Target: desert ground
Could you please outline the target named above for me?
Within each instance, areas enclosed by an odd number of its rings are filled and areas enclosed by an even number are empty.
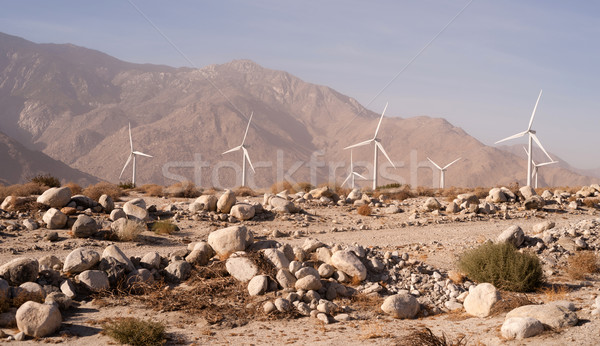
[[[114,340],[103,333],[103,324],[121,317],[132,317],[160,322],[166,326],[167,344],[242,344],[247,345],[274,344],[345,345],[427,344],[421,339],[414,339],[414,334],[427,328],[438,337],[445,337],[447,344],[488,345],[595,345],[600,343],[600,318],[593,312],[600,287],[599,274],[594,272],[575,280],[568,272],[568,258],[583,249],[597,254],[600,242],[600,221],[596,205],[582,202],[587,198],[571,193],[574,198],[562,198],[552,191],[552,198],[546,195],[544,207],[527,210],[522,202],[489,202],[493,209],[484,212],[486,200],[481,197],[479,209],[448,211],[452,198],[437,196],[441,209],[424,209],[430,197],[416,196],[401,200],[390,199],[370,200],[371,215],[359,215],[357,204],[350,202],[337,203],[328,198],[305,199],[291,194],[287,197],[299,210],[293,213],[274,211],[267,205],[251,219],[242,221],[226,217],[221,220],[217,212],[189,211],[195,198],[153,197],[139,191],[130,191],[115,202],[116,209],[132,199],[143,198],[151,219],[168,219],[179,228],[169,235],[144,230],[135,241],[119,241],[110,237],[111,221],[106,213],[80,209],[68,218],[87,213],[97,221],[99,231],[90,237],[74,238],[72,228],[48,230],[42,220],[46,210],[33,208],[1,212],[0,265],[22,257],[39,259],[52,254],[62,261],[75,249],[83,247],[101,253],[108,245],[116,245],[137,264],[146,253],[156,252],[165,260],[188,256],[190,244],[206,241],[212,232],[231,226],[244,225],[254,236],[253,244],[266,243],[301,248],[310,242],[320,241],[326,249],[361,247],[371,256],[390,259],[405,256],[404,268],[418,267],[441,274],[440,283],[448,284],[461,254],[490,240],[494,241],[507,228],[517,225],[523,230],[526,240],[521,249],[537,253],[542,260],[546,282],[541,288],[529,293],[500,292],[502,298],[488,317],[471,316],[464,308],[433,310],[424,285],[416,295],[421,306],[415,318],[394,318],[380,309],[385,298],[393,294],[394,279],[388,265],[375,276],[368,264],[369,275],[361,282],[345,282],[349,294],[332,299],[336,309],[324,319],[300,315],[296,310],[265,312],[265,303],[285,296],[294,290],[277,288],[257,295],[248,295],[247,283],[233,279],[224,268],[225,259],[215,255],[206,266],[194,264],[190,276],[181,282],[164,282],[160,280],[134,291],[121,287],[95,292],[80,289],[77,276],[59,271],[62,279],[71,279],[77,288],[72,307],[62,311],[63,322],[58,331],[43,338],[27,338],[24,344],[63,343],[71,345],[115,344]],[[541,334],[521,340],[508,340],[500,333],[507,313],[522,304],[552,304],[558,301],[567,301],[573,304],[578,321],[575,325],[557,329],[546,328]],[[266,198],[261,194],[257,196],[236,196],[236,203],[263,204]],[[4,340],[9,340],[20,331],[3,319]],[[27,218],[35,219],[41,227],[33,230],[22,227],[22,221]],[[537,233],[536,226],[545,222],[555,223],[550,229]],[[573,245],[575,239],[583,239],[585,246]],[[59,237],[49,240],[48,234],[55,231]],[[267,267],[260,267],[268,275],[275,273]],[[544,247],[537,245],[535,239],[544,239]],[[461,283],[455,282],[462,292],[468,292]],[[334,317],[343,313],[343,320]]]

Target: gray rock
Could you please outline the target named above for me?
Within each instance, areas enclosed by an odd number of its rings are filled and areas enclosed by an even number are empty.
[[[441,204],[437,199],[433,197],[429,197],[425,202],[423,206],[426,210],[431,211],[438,210],[441,208]]]
[[[537,335],[543,332],[544,328],[542,324],[539,320],[529,317],[513,317],[505,320],[501,328],[501,332],[503,337],[508,340],[517,339],[522,339],[532,337]]]
[[[320,275],[318,271],[318,270],[313,267],[307,266],[308,267],[303,267],[295,272],[294,274],[297,279],[300,279],[306,276],[314,276],[320,279]]]
[[[15,289],[13,293],[13,301],[20,301],[22,302],[31,300],[40,303],[44,301],[46,294],[42,286],[34,282],[25,282]]]
[[[280,286],[285,289],[288,288],[293,288],[295,287],[296,279],[292,273],[287,269],[279,269],[276,275],[276,279]]]
[[[576,325],[578,322],[577,314],[562,306],[553,304],[545,304],[543,305],[527,305],[519,307],[511,311],[506,315],[506,319],[518,317],[529,317],[540,321],[543,325],[556,330]]]
[[[61,270],[63,267],[63,262],[57,257],[53,255],[47,255],[39,259],[39,271],[52,269],[55,270]]]
[[[165,270],[167,274],[167,278],[171,281],[185,281],[190,276],[192,267],[188,262],[184,261],[175,261],[166,266]]]
[[[543,208],[545,204],[544,200],[542,197],[535,195],[525,200],[524,204],[523,204],[526,210],[539,210]]]
[[[289,300],[282,298],[277,298],[274,302],[274,304],[278,311],[283,312],[288,312],[291,308],[292,306]]]
[[[20,306],[16,314],[16,320],[18,329],[25,334],[32,337],[44,337],[52,334],[60,328],[62,321],[62,316],[57,305],[47,305],[29,301]]]
[[[253,234],[251,231],[247,230],[245,226],[234,226],[211,232],[208,237],[208,243],[219,256],[226,256],[234,252],[245,250],[253,241]]]
[[[334,252],[331,258],[331,264],[339,270],[340,270],[352,277],[354,277],[361,281],[365,279],[367,275],[367,269],[357,256],[351,251],[343,250],[345,251],[340,251]]]
[[[249,295],[253,296],[262,295],[267,292],[268,284],[268,276],[264,275],[259,275],[254,277],[253,277],[248,284],[248,289]]]
[[[51,292],[46,296],[45,300],[45,304],[56,304],[62,312],[63,311],[70,309],[73,303],[71,298],[70,298],[65,294],[61,292]]]
[[[268,199],[268,202],[271,207],[273,211],[283,213],[294,213],[298,212],[298,208],[294,205],[294,203],[284,198],[277,196],[273,196]]]
[[[239,220],[248,220],[253,218],[255,214],[255,210],[253,206],[249,204],[243,203],[238,203],[240,204],[235,204],[232,208],[231,206],[230,214]]]
[[[525,237],[523,230],[517,225],[513,225],[505,230],[498,236],[496,241],[499,243],[507,242],[513,244],[516,248],[522,245],[524,241]]]
[[[30,218],[23,220],[23,226],[24,226],[29,230],[35,230],[39,228],[39,227],[38,223],[34,220]]]
[[[115,221],[122,218],[126,218],[127,216],[127,215],[123,210],[123,209],[118,208],[120,209],[113,209],[110,213],[109,219],[113,221]]]
[[[335,268],[332,266],[326,263],[322,263],[319,267],[318,269],[318,273],[320,277],[324,278],[328,278],[332,276],[335,272]]]
[[[94,235],[97,231],[98,228],[95,220],[88,216],[81,213],[77,218],[71,229],[74,237],[79,238],[87,238]]]
[[[150,284],[154,282],[154,277],[152,273],[147,269],[142,268],[140,269],[139,269],[135,272],[130,273],[127,277],[127,282],[129,285],[133,285],[135,287],[136,284]]]
[[[191,264],[202,265],[202,266],[207,265],[209,261],[215,254],[213,249],[205,242],[198,242],[194,247],[190,254],[186,257],[186,261]]]
[[[500,188],[494,188],[489,191],[489,200],[494,203],[498,203],[507,202],[508,200],[507,196],[504,193]]]
[[[223,213],[229,213],[231,209],[234,205],[236,202],[236,198],[234,192],[230,190],[225,190],[224,192],[219,198],[217,202],[217,211]]]
[[[125,266],[127,273],[135,270],[134,266],[130,259],[115,245],[108,245],[103,252],[101,258],[106,259],[111,258]]]
[[[108,276],[104,271],[96,270],[86,270],[79,274],[78,278],[80,282],[86,286],[90,290],[96,292],[104,291],[109,289],[110,287]]]
[[[524,186],[520,188],[519,191],[523,196],[525,199],[526,200],[534,196],[537,196],[537,194],[533,188],[534,187],[528,186]]]
[[[151,252],[146,254],[145,254],[140,261],[140,264],[144,267],[148,269],[159,269],[161,261],[161,259],[160,255],[156,252]]]
[[[258,267],[256,265],[251,259],[247,257],[235,256],[231,256],[226,260],[225,265],[228,272],[231,276],[240,281],[245,282],[250,280],[257,275],[258,271]]]
[[[140,198],[136,198],[127,202],[123,205],[123,211],[130,217],[143,221],[149,221],[150,217],[148,212],[146,208],[146,204],[144,200]]]
[[[61,187],[57,188],[51,188],[47,190],[41,195],[37,198],[37,202],[48,206],[52,208],[61,208],[65,206],[70,202],[71,198],[71,191],[69,187]]]
[[[409,294],[396,294],[386,298],[381,306],[381,310],[387,314],[395,318],[408,319],[415,318],[418,313],[420,309],[420,305],[416,298]]]
[[[217,209],[217,202],[218,200],[216,196],[212,195],[203,195],[199,197],[192,203],[198,203],[202,205],[203,205],[203,209],[207,211],[216,211]]]
[[[74,274],[80,273],[86,270],[90,269],[100,262],[100,254],[93,250],[84,248],[77,248],[67,255],[65,262],[63,266],[63,272]]]
[[[71,202],[75,202],[76,205],[85,209],[92,208],[98,206],[98,203],[90,198],[84,195],[75,195],[71,197]]]
[[[325,246],[325,244],[318,240],[313,238],[307,238],[302,246],[302,248],[305,252],[309,253],[313,252],[319,248]]]
[[[464,302],[464,307],[467,313],[470,315],[482,318],[490,315],[493,305],[501,299],[500,293],[491,283],[483,283],[476,286],[471,286],[469,293]]]
[[[60,288],[61,292],[65,294],[66,296],[70,298],[74,298],[76,296],[76,292],[75,285],[68,279],[66,280],[65,280],[61,283]]]
[[[535,234],[541,233],[545,231],[549,230],[555,227],[555,222],[551,221],[546,221],[539,223],[535,224],[532,228],[532,232]]]
[[[23,283],[36,280],[38,276],[39,270],[39,264],[37,260],[31,258],[19,257],[21,258],[16,258],[5,264],[0,267],[0,277],[4,278],[10,285],[15,286],[21,285]]]
[[[263,308],[264,312],[268,314],[277,310],[277,308],[273,302],[269,301],[267,301],[263,306]]]
[[[108,195],[104,194],[102,195],[101,195],[98,202],[102,207],[105,213],[111,214],[114,209],[114,200]]]
[[[46,228],[51,229],[59,229],[64,228],[67,222],[67,216],[59,210],[55,208],[51,208],[43,215],[43,220],[46,224]]]

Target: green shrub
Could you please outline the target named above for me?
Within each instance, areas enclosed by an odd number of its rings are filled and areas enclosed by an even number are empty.
[[[124,182],[119,182],[118,187],[123,190],[132,189],[133,189],[137,186],[133,183],[134,182],[128,181]]]
[[[523,292],[533,291],[543,283],[543,273],[541,264],[537,256],[527,253],[521,253],[511,244],[507,243],[495,244],[488,242],[476,248],[466,252],[460,257],[458,265],[459,269],[465,273],[469,278],[478,282],[487,282],[493,284],[495,287],[510,291]]]
[[[61,185],[60,180],[50,174],[39,174],[30,179],[30,181],[37,184],[41,186],[54,187],[60,187]]]
[[[130,318],[120,318],[103,325],[104,333],[122,344],[139,345],[161,345],[165,344],[165,326],[161,323],[141,320],[136,318],[128,317]]]
[[[152,224],[151,229],[154,233],[161,234],[171,234],[179,230],[178,226],[172,223],[171,221],[167,220],[160,220],[162,221],[157,221]]]

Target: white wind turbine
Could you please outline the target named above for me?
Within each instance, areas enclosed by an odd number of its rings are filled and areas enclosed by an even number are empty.
[[[532,159],[533,170],[532,174],[532,178],[534,181],[534,187],[538,189],[538,173],[539,167],[540,167],[552,164],[558,163],[558,161],[551,161],[538,164],[537,164]],[[525,147],[523,147],[523,148],[529,157],[529,153]]]
[[[131,148],[130,154],[123,168],[119,177],[119,179],[121,178],[125,169],[132,159],[133,159],[133,168],[132,183],[135,187],[136,179],[136,156],[139,155],[147,157],[154,157],[152,156],[138,151],[134,151],[132,138],[131,127],[129,122],[129,128],[130,150]]]
[[[531,186],[532,172],[533,168],[532,161],[532,140],[535,141],[542,150],[551,161],[553,160],[548,153],[543,147],[536,135],[536,131],[532,130],[532,126],[536,110],[540,99],[542,94],[542,90],[541,90],[532,113],[529,124],[527,130],[516,134],[496,142],[496,144],[506,141],[524,136],[529,134],[528,143],[528,149],[527,180],[527,186]]]
[[[254,168],[250,159],[248,152],[244,143],[246,138],[253,115],[253,112],[252,112],[242,141],[241,145],[240,145],[229,150],[224,152],[223,155],[232,152],[236,151],[241,150],[243,151],[243,155],[242,160],[243,160],[242,171],[242,186],[246,186],[246,160],[247,160],[251,167],[253,172],[255,172]]]
[[[351,177],[351,188],[354,189],[355,187],[355,177],[357,176],[361,178],[366,180],[366,178],[360,174],[356,172],[354,172],[353,167],[352,150],[351,152],[350,172],[350,173],[348,176],[341,185],[342,187]]]
[[[459,158],[450,163],[443,167],[443,168],[438,165],[432,160],[428,157],[426,158],[436,167],[440,170],[440,183],[439,188],[442,189],[445,187],[445,171],[453,164],[460,160],[462,158]]]
[[[350,149],[361,146],[368,145],[374,142],[374,163],[373,168],[374,166],[373,179],[373,190],[377,189],[377,176],[378,178],[377,170],[378,154],[378,150],[382,150],[381,151],[392,165],[395,169],[396,168],[394,164],[391,160],[381,144],[379,138],[377,138],[378,131],[379,131],[384,114],[388,104],[387,102],[381,116],[373,138],[369,140],[352,145],[343,149]]]

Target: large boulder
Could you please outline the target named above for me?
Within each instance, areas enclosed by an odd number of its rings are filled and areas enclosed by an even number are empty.
[[[334,253],[331,258],[331,265],[335,266],[339,270],[352,277],[354,277],[361,281],[365,279],[367,275],[367,271],[366,267],[355,254],[355,253],[351,251],[344,250],[342,251],[338,251]]]
[[[254,277],[253,277],[248,284],[248,291],[249,295],[253,296],[265,294],[268,288],[268,276],[264,275],[259,275]]]
[[[10,285],[15,286],[21,285],[23,283],[36,280],[38,276],[39,272],[39,264],[37,260],[32,258],[20,257],[21,258],[16,258],[5,264],[0,267],[0,277],[1,277],[8,281]]]
[[[255,210],[253,206],[249,204],[243,203],[242,203],[234,205],[235,206],[231,207],[230,214],[239,220],[248,220],[253,218],[255,214]]]
[[[240,281],[245,282],[250,280],[258,274],[259,269],[255,263],[248,257],[244,257],[240,255],[241,256],[233,256],[227,259],[225,263],[226,269],[231,276]]]
[[[234,192],[230,190],[225,190],[224,192],[219,198],[217,202],[217,211],[223,213],[229,213],[231,209],[235,204],[236,202],[236,198]]]
[[[294,213],[298,211],[298,209],[294,204],[294,203],[282,197],[278,196],[270,196],[268,199],[268,204],[271,208],[273,211],[283,213]]]
[[[41,195],[37,198],[37,202],[48,206],[52,208],[61,208],[65,206],[70,202],[72,193],[69,187],[61,187],[59,188],[51,188],[47,190]]]
[[[526,199],[523,205],[526,210],[540,210],[544,207],[545,203],[544,199],[540,196],[536,195]]]
[[[202,209],[208,211],[216,211],[217,209],[217,204],[218,200],[216,196],[212,195],[203,195],[199,197],[191,204],[199,204],[203,206]]]
[[[539,320],[545,327],[557,330],[567,327],[576,325],[579,322],[576,313],[559,304],[544,304],[542,305],[527,305],[519,307],[511,311],[506,315],[506,319],[517,317],[527,317]]]
[[[537,196],[537,194],[533,187],[529,186],[524,186],[520,188],[519,191],[524,198],[526,200],[534,196]]]
[[[165,272],[167,273],[167,279],[170,281],[179,282],[184,281],[190,277],[192,266],[188,262],[184,261],[174,261],[165,268]]]
[[[101,258],[104,259],[113,258],[116,262],[125,266],[127,273],[135,270],[134,266],[130,259],[124,254],[120,248],[115,245],[108,245],[103,252]]]
[[[441,204],[437,199],[433,197],[429,197],[425,202],[423,206],[427,211],[431,211],[438,210],[441,208]]]
[[[272,264],[275,268],[279,269],[284,268],[288,268],[290,263],[289,261],[283,252],[277,249],[276,249],[271,248],[262,250],[265,259]]]
[[[537,335],[544,331],[543,324],[538,320],[534,318],[528,317],[512,317],[505,320],[501,328],[501,332],[503,337],[508,340],[517,339],[522,339],[532,337]]]
[[[19,307],[16,313],[16,321],[18,329],[26,335],[33,337],[44,337],[52,334],[60,328],[62,321],[62,316],[57,305],[51,305],[36,303],[38,302],[28,301]]]
[[[495,203],[499,203],[505,202],[509,201],[505,193],[499,188],[492,188],[489,192],[488,198],[487,199],[492,202]]]
[[[63,271],[66,273],[75,274],[80,273],[93,267],[100,261],[100,254],[93,250],[84,248],[77,248],[67,255],[63,267]]]
[[[482,318],[489,316],[493,305],[501,299],[500,293],[491,283],[483,283],[476,286],[470,286],[469,293],[465,299],[464,303],[464,307],[467,313],[470,315]]]
[[[500,243],[507,242],[517,247],[521,246],[525,239],[524,231],[518,225],[513,225],[508,228],[501,233],[497,238],[497,242]]]
[[[139,220],[146,221],[150,220],[149,214],[146,208],[146,204],[144,200],[140,198],[136,198],[127,202],[123,206],[123,211],[130,217],[135,218]]]
[[[98,202],[102,207],[105,213],[109,214],[113,211],[115,204],[114,206],[114,201],[111,196],[104,194],[102,195],[101,195]]]
[[[296,280],[294,284],[295,289],[298,290],[303,290],[308,291],[312,290],[316,291],[322,288],[322,284],[319,278],[313,275],[308,275]]]
[[[208,237],[208,243],[213,249],[218,256],[226,256],[234,252],[245,250],[254,240],[253,233],[244,226],[234,226],[222,229],[210,233]]]
[[[104,271],[98,270],[86,270],[79,274],[79,281],[84,285],[90,290],[94,292],[98,292],[106,290],[110,288],[110,285],[108,275]]]
[[[43,220],[46,224],[46,228],[51,229],[60,229],[65,227],[68,218],[64,213],[59,210],[55,208],[51,208],[44,213]]]
[[[415,317],[418,313],[420,309],[420,305],[416,298],[409,294],[396,294],[386,298],[381,306],[381,310],[387,314],[395,318],[406,319],[411,319]]]
[[[97,232],[98,227],[95,220],[88,216],[81,213],[77,218],[71,229],[74,237],[79,238],[87,238],[93,235]]]
[[[209,260],[215,255],[214,251],[207,242],[202,241],[195,244],[195,245],[191,252],[185,259],[187,262],[191,264],[204,265],[208,264]]]

